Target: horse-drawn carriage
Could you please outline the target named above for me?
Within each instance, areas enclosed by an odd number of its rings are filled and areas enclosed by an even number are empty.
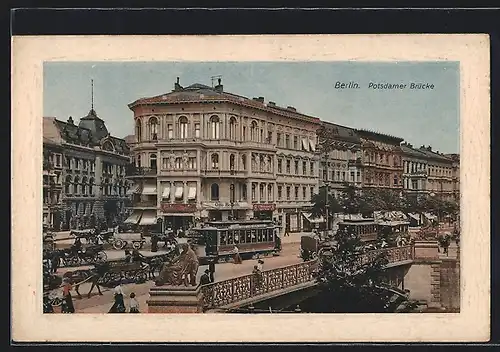
[[[138,232],[114,232],[112,242],[113,248],[118,250],[123,249],[130,244],[132,248],[137,250],[142,248],[146,241],[142,233]]]
[[[73,247],[65,249],[56,250],[55,253],[51,253],[52,256],[57,255],[61,262],[61,266],[65,267],[70,266],[86,265],[105,262],[107,259],[107,254],[103,249],[103,245],[90,245],[86,246],[82,246],[81,248]]]

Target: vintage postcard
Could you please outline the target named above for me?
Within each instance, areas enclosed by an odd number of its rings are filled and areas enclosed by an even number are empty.
[[[357,36],[17,37],[13,39],[13,143],[12,319],[14,341],[292,342],[483,341],[489,340],[489,38],[484,35],[362,35]]]

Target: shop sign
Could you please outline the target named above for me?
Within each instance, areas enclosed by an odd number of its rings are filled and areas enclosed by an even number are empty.
[[[164,213],[191,213],[197,211],[196,204],[178,204],[172,203],[174,204],[168,203],[161,203],[161,211]]]
[[[267,204],[253,204],[253,210],[256,211],[273,211],[276,209],[276,205],[274,203],[271,203]]]

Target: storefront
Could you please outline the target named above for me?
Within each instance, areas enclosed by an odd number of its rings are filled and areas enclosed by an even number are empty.
[[[253,207],[253,217],[254,219],[265,220],[273,220],[273,213],[276,209],[276,205],[273,203],[268,203],[266,204],[254,204]]]
[[[169,227],[175,231],[179,229],[188,229],[194,225],[195,221],[195,214],[197,210],[196,204],[170,203],[161,203],[161,212],[163,231]]]

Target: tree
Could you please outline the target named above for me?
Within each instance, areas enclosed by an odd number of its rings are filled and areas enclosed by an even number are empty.
[[[385,268],[388,262],[386,253],[382,252],[371,256],[367,255],[361,256],[368,251],[358,236],[350,233],[346,230],[338,231],[334,236],[335,246],[326,254],[321,256],[316,280],[321,291],[321,297],[317,301],[320,306],[319,311],[326,312],[349,313],[364,312],[381,312],[386,310],[387,299],[382,288],[384,284]]]
[[[322,187],[319,189],[319,193],[313,195],[311,199],[312,205],[313,203],[312,210],[312,215],[315,217],[326,217],[326,210],[328,207],[328,214],[329,222],[331,221],[333,214],[342,211],[342,208],[336,198],[332,194],[328,192],[328,204],[327,201],[327,187]]]
[[[364,216],[372,216],[374,209],[371,203],[367,201],[366,196],[357,189],[352,185],[348,184],[344,184],[344,189],[341,196],[340,200],[340,204],[342,208],[346,214],[361,214]]]

